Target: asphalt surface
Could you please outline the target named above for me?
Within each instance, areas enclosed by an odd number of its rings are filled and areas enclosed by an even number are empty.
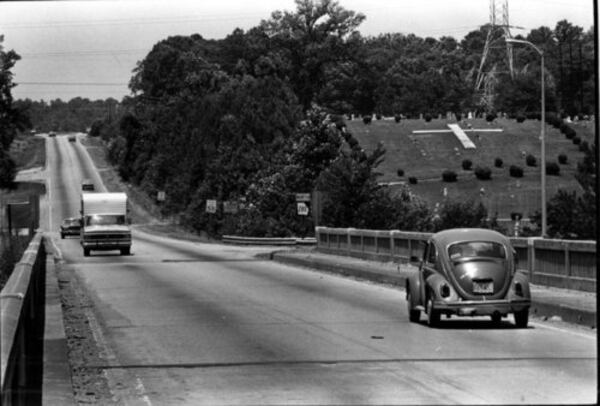
[[[323,263],[320,253],[295,252],[304,261],[287,254],[287,263],[278,263],[286,254],[278,251],[281,247],[245,247],[195,242],[158,236],[135,230],[132,256],[108,252],[83,257],[77,238],[60,239],[57,230],[59,220],[77,213],[81,178],[100,178],[79,143],[69,144],[60,135],[48,143],[48,235],[56,242],[58,284],[62,292],[68,284],[71,294],[63,303],[63,315],[72,310],[78,313],[64,319],[64,340],[60,335],[60,326],[53,329],[54,353],[45,368],[48,404],[58,404],[70,394],[61,397],[60,376],[68,380],[61,357],[70,363],[74,397],[77,403],[165,405],[230,404],[486,404],[596,403],[597,397],[597,338],[594,330],[554,324],[540,319],[525,329],[516,329],[510,319],[495,325],[487,318],[445,320],[441,328],[431,329],[424,323],[409,323],[403,291],[395,286],[326,273],[316,265],[306,268],[307,262]],[[380,264],[363,264],[349,258],[359,268],[381,271]],[[342,270],[340,258],[329,265]]]

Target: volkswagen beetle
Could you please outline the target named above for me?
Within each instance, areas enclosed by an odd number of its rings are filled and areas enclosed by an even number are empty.
[[[426,313],[428,325],[434,326],[439,323],[441,315],[478,316],[484,315],[490,316],[493,322],[498,323],[511,312],[513,314],[516,326],[522,328],[527,327],[531,299],[528,278],[526,274],[517,270],[515,253],[507,237],[499,233],[488,229],[466,228],[445,230],[432,235],[426,243],[422,259],[418,270],[412,271],[406,281],[406,296],[410,322],[418,322],[422,311]]]

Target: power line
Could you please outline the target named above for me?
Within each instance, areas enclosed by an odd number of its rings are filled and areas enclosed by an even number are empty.
[[[193,17],[180,17],[168,19],[164,18],[148,19],[126,19],[102,20],[80,21],[67,21],[35,24],[29,23],[3,24],[4,28],[20,29],[23,28],[45,28],[58,27],[81,26],[112,25],[167,24],[191,22],[189,23],[198,22],[221,21],[243,20],[254,19],[264,15],[252,14],[240,15]]]
[[[53,86],[127,86],[127,83],[118,83],[96,82],[14,82],[15,84],[20,85],[41,85],[46,86],[44,85]]]

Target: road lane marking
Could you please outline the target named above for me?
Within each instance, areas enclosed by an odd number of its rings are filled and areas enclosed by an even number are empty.
[[[588,333],[583,333],[578,331],[574,331],[567,328],[563,328],[550,325],[538,322],[531,322],[530,320],[529,324],[538,327],[565,333],[593,340],[597,340],[596,329],[592,332]]]

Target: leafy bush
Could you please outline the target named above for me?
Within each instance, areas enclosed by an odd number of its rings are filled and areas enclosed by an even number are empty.
[[[579,146],[579,151],[582,152],[587,152],[589,150],[589,146],[588,142],[584,140],[584,141],[581,142]]]
[[[526,162],[527,166],[535,167],[537,164],[537,159],[531,154],[527,154],[526,158]]]
[[[577,134],[575,130],[571,127],[567,126],[567,128],[564,133],[567,139],[571,139],[571,140],[575,138]]]
[[[457,174],[453,171],[449,170],[445,170],[442,174],[442,180],[445,182],[455,182],[457,179]]]
[[[398,169],[397,172],[397,176],[399,177],[403,177],[404,175],[404,170],[402,169]]]
[[[558,162],[563,165],[567,164],[568,158],[566,154],[560,154],[558,157]]]
[[[491,178],[492,172],[490,168],[488,167],[476,167],[475,171],[474,172],[476,176],[479,180],[490,180]]]
[[[555,162],[550,162],[546,164],[546,173],[547,175],[558,176],[560,175],[560,169],[559,165]]]
[[[380,113],[377,113],[376,116],[376,120],[381,120],[382,116]]]
[[[560,129],[561,124],[564,122],[560,115],[556,113],[550,113],[546,114],[546,122],[554,127],[558,129]]]
[[[372,116],[370,115],[364,115],[362,118],[364,124],[370,124],[372,121]]]
[[[472,161],[468,159],[464,159],[462,162],[462,168],[465,170],[471,170],[472,166]]]
[[[394,118],[395,122],[398,123],[401,121],[401,116],[399,115],[395,115]]]
[[[501,158],[497,157],[496,159],[495,157],[494,165],[495,167],[500,168],[503,166],[503,160]]]
[[[352,149],[359,147],[359,143],[357,139],[354,136],[350,135],[347,140],[347,142]]]
[[[15,179],[17,172],[16,163],[4,149],[0,145],[0,189],[5,188],[10,189],[15,187],[14,179]],[[0,212],[0,216],[4,214]]]
[[[561,133],[566,134],[571,127],[566,123],[563,121],[561,121],[558,128]]]
[[[480,203],[475,203],[471,201],[454,201],[448,200],[441,207],[437,218],[434,227],[436,231],[453,228],[470,227],[486,227],[487,211],[485,207]]]
[[[523,214],[520,212],[511,212],[510,215],[511,220],[514,221],[519,220],[523,218]]]
[[[519,178],[523,177],[523,169],[520,167],[515,165],[511,165],[509,169],[509,173],[511,177]]]
[[[580,137],[576,136],[572,139],[572,143],[576,145],[577,145],[581,144],[581,140],[582,141]]]
[[[576,192],[568,192],[560,189],[557,194],[550,199],[547,205],[548,236],[551,238],[566,239],[597,239],[597,217],[596,198],[594,193],[585,193],[579,197]],[[541,223],[541,215],[539,211],[529,217],[539,227]]]
[[[516,119],[516,120],[518,123],[522,123],[526,120],[526,116],[524,114],[521,113],[517,114]]]
[[[408,179],[410,184],[416,184],[418,183],[418,179],[417,178],[413,176],[414,177],[409,177],[409,179]]]
[[[496,119],[497,115],[494,113],[487,113],[486,116],[486,121],[488,122],[492,122]]]
[[[432,119],[432,118],[431,114],[428,113],[424,115],[424,119],[426,122],[430,122]]]

